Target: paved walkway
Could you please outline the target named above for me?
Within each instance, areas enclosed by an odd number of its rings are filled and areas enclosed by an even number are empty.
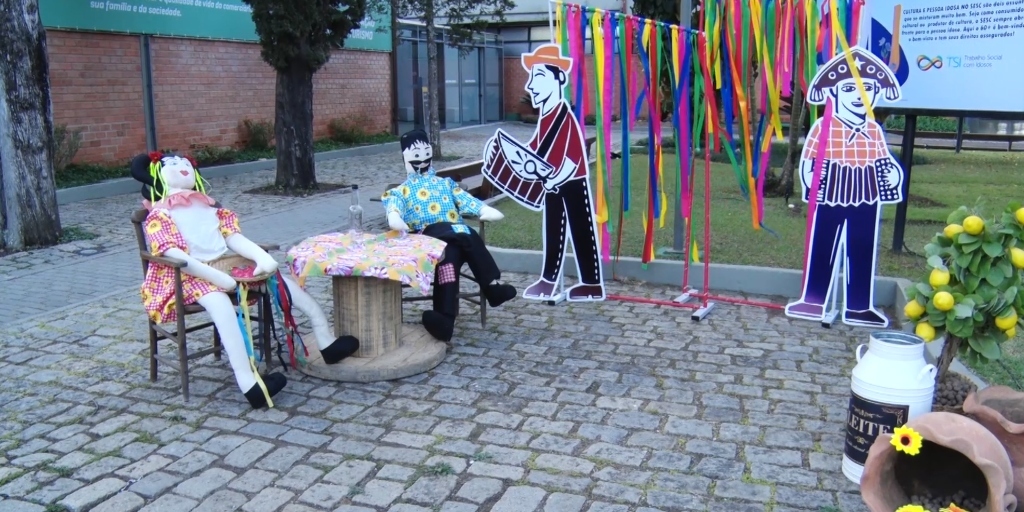
[[[0,510],[43,511],[43,505],[57,501],[72,510],[117,511],[281,511],[396,512],[549,511],[553,512],[754,511],[863,511],[857,489],[841,475],[840,464],[853,346],[867,334],[840,327],[830,331],[759,309],[721,305],[705,323],[692,324],[686,311],[630,303],[610,302],[552,307],[518,300],[489,313],[489,328],[481,330],[471,308],[464,308],[447,361],[431,372],[398,381],[360,385],[329,383],[290,372],[288,385],[273,410],[251,411],[234,385],[226,361],[202,360],[194,370],[191,402],[181,401],[175,371],[163,370],[157,383],[148,383],[143,310],[134,296],[123,294],[83,309],[72,308],[0,333],[0,431],[7,433],[0,442]],[[676,293],[672,288],[616,284],[614,292],[667,299]],[[310,280],[311,293],[323,304],[330,304],[327,280]],[[531,276],[514,275],[509,279],[521,289]],[[407,307],[407,320],[419,317],[414,307]]]
[[[480,329],[474,307],[465,303],[447,360],[431,372],[398,381],[360,385],[326,382],[289,371],[289,383],[272,410],[252,411],[236,388],[227,363],[207,357],[193,364],[190,403],[181,400],[176,372],[163,366],[157,383],[149,383],[145,315],[136,291],[142,275],[127,217],[141,198],[124,196],[68,205],[62,212],[65,225],[84,225],[102,234],[95,246],[62,247],[0,259],[0,384],[0,510],[11,512],[58,510],[109,512],[243,511],[432,512],[497,512],[814,511],[864,511],[857,489],[839,471],[854,347],[868,334],[840,326],[830,331],[757,308],[720,305],[704,323],[692,323],[687,310],[613,301],[551,307],[518,299],[489,313],[488,329]],[[242,214],[244,232],[254,240],[288,244],[345,225],[348,200],[341,192],[301,199],[240,195],[243,190],[270,182],[271,172],[214,180],[214,195]],[[399,154],[329,161],[318,168],[321,181],[359,182],[370,228],[384,228],[380,205],[367,200],[404,175]],[[448,151],[472,158],[494,127],[445,134]],[[679,294],[674,288],[614,282],[613,293],[669,299]],[[328,279],[310,279],[309,290],[330,316]],[[416,321],[425,303],[405,306],[406,321]],[[505,277],[521,290],[534,276],[512,275]],[[210,343],[206,333],[190,337],[192,348]],[[530,126],[508,125],[515,135],[528,135]]]

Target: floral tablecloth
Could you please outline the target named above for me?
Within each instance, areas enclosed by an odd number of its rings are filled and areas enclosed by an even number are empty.
[[[425,294],[429,293],[432,284],[435,268],[446,246],[444,242],[427,236],[390,231],[382,234],[358,233],[331,233],[308,238],[287,251],[287,262],[292,273],[299,281],[300,285],[304,285],[305,278],[312,276],[333,276],[372,277],[397,281],[405,285],[416,286]]]

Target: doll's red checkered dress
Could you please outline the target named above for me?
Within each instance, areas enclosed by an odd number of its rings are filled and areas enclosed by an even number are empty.
[[[177,320],[174,286],[174,272],[172,267],[150,262],[141,290],[143,304],[150,318],[156,323],[169,323]],[[176,248],[188,253],[188,246],[175,223],[166,210],[156,209],[150,212],[144,223],[144,229],[150,252],[156,256],[163,256],[169,249]],[[224,290],[205,280],[183,273],[182,278],[182,286],[185,305],[196,303],[203,296],[210,293]],[[226,238],[241,231],[238,219],[235,213],[221,207],[216,213],[220,223],[220,234]]]

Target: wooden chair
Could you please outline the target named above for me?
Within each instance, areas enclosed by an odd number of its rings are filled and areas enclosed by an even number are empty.
[[[184,305],[182,282],[182,268],[187,267],[187,262],[173,258],[156,256],[151,253],[145,236],[143,224],[149,212],[143,208],[134,212],[131,218],[135,231],[144,277],[151,262],[174,268],[175,298],[177,314],[176,331],[170,332],[147,316],[150,351],[150,381],[157,381],[158,361],[169,365],[179,371],[183,396],[185,401],[189,401],[189,361],[213,354],[215,359],[219,361],[223,350],[220,335],[212,321],[186,327],[186,317],[206,311],[199,303]],[[250,288],[249,298],[257,301],[257,314],[251,318],[258,331],[252,335],[259,340],[268,373],[272,364],[271,344],[270,339],[273,321],[271,296],[266,287]],[[189,353],[186,340],[187,334],[204,329],[213,327],[213,347]],[[177,346],[177,360],[159,353],[158,341],[165,339],[173,341]],[[278,245],[256,244],[266,251],[278,250]],[[238,306],[237,297],[233,294],[229,294],[233,305]]]

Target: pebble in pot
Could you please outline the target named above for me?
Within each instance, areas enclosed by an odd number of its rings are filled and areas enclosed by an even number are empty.
[[[973,512],[1013,512],[1017,506],[1017,498],[1011,493],[1013,482],[1009,458],[996,437],[980,424],[962,415],[943,412],[935,412],[922,415],[909,421],[905,426],[921,435],[922,445],[915,456],[897,450],[892,443],[893,434],[879,435],[869,450],[861,482],[861,493],[865,503],[872,512],[891,512],[909,504],[934,505],[937,501],[951,499],[959,494],[964,502],[956,504]],[[985,502],[982,508],[970,508],[967,504],[977,505],[979,500]],[[948,500],[941,507],[950,505]]]

